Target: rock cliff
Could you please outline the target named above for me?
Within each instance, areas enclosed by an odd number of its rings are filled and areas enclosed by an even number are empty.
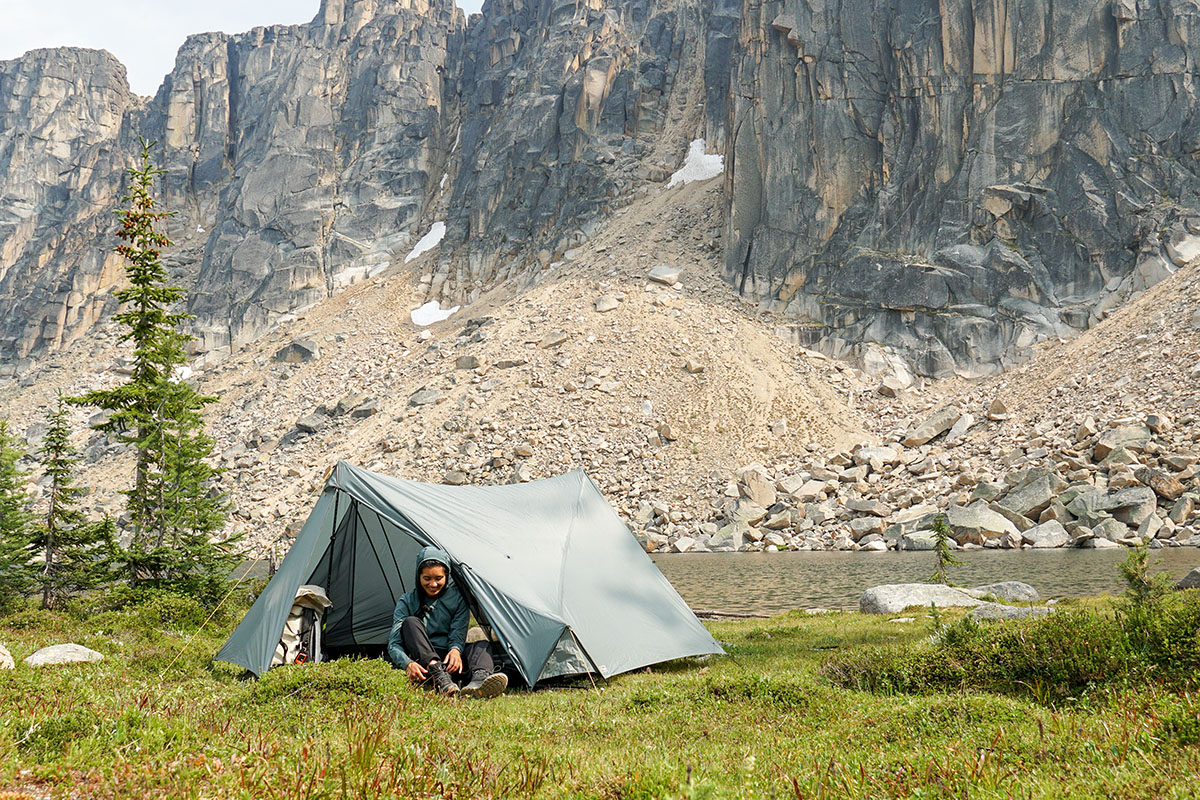
[[[995,0],[940,2],[746,0],[733,79],[727,182],[729,205],[726,274],[744,293],[796,320],[794,335],[837,355],[855,354],[869,363],[873,342],[899,349],[926,375],[991,372],[1014,363],[1035,340],[1086,328],[1130,292],[1146,288],[1198,254],[1197,122],[1199,9],[1191,0],[1118,0],[1102,3]]]
[[[804,344],[874,367],[898,355],[922,375],[989,374],[1021,360],[1036,340],[1072,335],[1200,253],[1196,43],[1200,8],[1191,0],[1116,0],[1100,4],[1041,0],[715,0],[493,0],[469,23],[449,0],[326,0],[312,23],[190,37],[154,99],[131,96],[119,63],[103,51],[39,50],[0,65],[0,368],[11,374],[29,357],[72,341],[108,310],[121,267],[112,258],[111,213],[139,135],[158,140],[175,249],[168,262],[189,293],[201,348],[226,351],[258,337],[284,317],[396,262],[435,221],[445,221],[446,240],[422,265],[425,296],[458,302],[508,281],[527,282],[593,234],[613,210],[667,179],[694,137],[725,154],[725,278],[746,297],[779,314],[783,330]]]

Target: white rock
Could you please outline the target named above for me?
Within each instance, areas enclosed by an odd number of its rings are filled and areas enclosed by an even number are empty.
[[[0,644],[0,669],[6,669],[11,670],[15,668],[14,660],[10,652],[4,645]]]
[[[105,657],[100,653],[74,643],[45,646],[24,659],[25,664],[32,667],[73,663],[97,662]]]
[[[868,589],[860,598],[860,612],[865,613],[888,614],[899,612],[911,606],[928,607],[932,604],[939,607],[975,607],[984,604],[963,591],[941,584],[927,584],[913,583],[875,586]]]
[[[651,269],[648,275],[649,279],[653,281],[671,286],[678,282],[681,272],[681,268],[675,266],[665,265],[659,265]]]

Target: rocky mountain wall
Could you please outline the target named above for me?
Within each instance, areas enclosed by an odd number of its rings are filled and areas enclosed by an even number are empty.
[[[726,156],[725,277],[746,297],[781,315],[784,332],[810,346],[881,369],[902,362],[925,375],[990,374],[1023,359],[1038,339],[1072,335],[1200,253],[1200,183],[1196,61],[1200,5],[1190,0],[491,0],[470,24],[449,0],[326,0],[312,23],[190,36],[154,99],[130,95],[120,65],[107,53],[69,49],[35,51],[0,67],[0,371],[20,370],[30,356],[68,344],[108,310],[121,270],[112,255],[112,211],[140,135],[157,140],[175,248],[166,258],[175,278],[188,289],[200,348],[224,353],[261,335],[286,316],[397,262],[436,220],[446,222],[445,241],[422,268],[426,298],[461,303],[508,280],[523,286],[593,234],[613,210],[667,179],[696,137]]]
[[[107,290],[124,272],[111,247],[95,247],[113,227],[112,207],[121,194],[121,182],[113,179],[129,161],[121,142],[126,116],[137,111],[140,102],[128,90],[124,67],[105,51],[46,49],[32,51],[17,61],[0,62],[0,370],[12,371],[15,361],[37,351],[57,348],[94,323],[107,308]]]
[[[1117,0],[1103,3],[997,0],[956,2],[877,0],[745,0],[731,98],[727,180],[729,204],[726,274],[745,294],[796,320],[794,335],[833,354],[881,364],[879,345],[901,352],[921,374],[988,373],[1013,364],[1036,340],[1085,328],[1126,295],[1152,284],[1198,254],[1200,180],[1198,127],[1200,8],[1191,0]]]

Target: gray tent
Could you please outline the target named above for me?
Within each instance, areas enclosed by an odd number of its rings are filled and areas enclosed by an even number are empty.
[[[453,578],[465,587],[528,685],[556,676],[594,672],[605,677],[679,657],[724,652],[641,548],[589,478],[580,470],[552,479],[505,486],[448,486],[407,481],[371,472],[341,461],[335,466],[318,501],[279,570],[216,657],[262,675],[268,666],[299,585],[323,585],[333,605],[324,619],[324,647],[345,652],[385,645],[397,599],[413,586],[416,554],[424,545],[435,545],[451,555]]]

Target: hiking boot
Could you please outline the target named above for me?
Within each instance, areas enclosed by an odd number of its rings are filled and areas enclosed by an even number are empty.
[[[464,696],[482,699],[487,699],[497,696],[506,690],[509,681],[505,674],[499,672],[490,674],[485,670],[475,670],[472,674],[472,680],[462,690]]]
[[[430,678],[433,682],[433,686],[436,692],[452,696],[458,694],[459,688],[440,661],[434,661],[429,666],[428,670]]]

